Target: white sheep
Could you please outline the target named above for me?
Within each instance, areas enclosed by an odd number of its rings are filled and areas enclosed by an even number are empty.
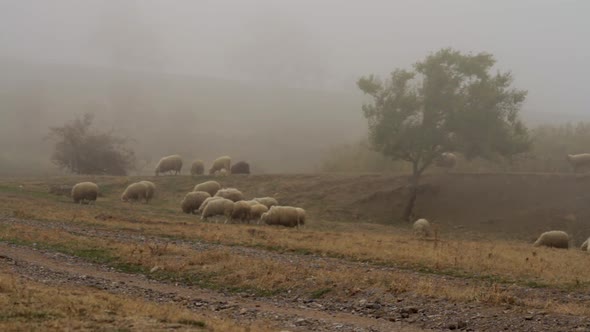
[[[92,182],[82,182],[73,186],[71,192],[71,196],[75,204],[76,203],[88,203],[95,202],[98,196],[99,190],[98,185]]]
[[[565,249],[569,248],[569,236],[566,232],[560,231],[549,231],[541,234],[534,244],[535,247],[540,246],[544,246],[558,248],[565,248]]]
[[[236,201],[238,202],[234,202],[234,206],[232,211],[231,218],[233,220],[238,220],[244,222],[250,220],[251,216],[251,205],[245,201]]]
[[[147,187],[146,203],[147,203],[154,197],[155,193],[156,187],[154,183],[150,181],[141,181],[138,183],[142,183],[146,185]]]
[[[219,190],[215,195],[215,196],[220,197],[222,197],[230,200],[234,202],[236,202],[240,201],[244,199],[244,196],[242,192],[235,188],[226,188]]]
[[[219,198],[221,199],[210,200],[204,208],[201,215],[201,219],[205,220],[206,218],[219,215],[222,215],[226,217],[226,219],[231,217],[233,210],[234,206],[234,202],[230,200],[223,198]]]
[[[413,227],[413,231],[415,235],[422,237],[427,237],[431,235],[431,226],[428,220],[424,219],[419,219],[414,222]]]
[[[208,192],[200,191],[192,192],[187,193],[181,202],[181,208],[183,212],[189,214],[189,213],[196,214],[196,213],[204,202],[207,199],[211,197]]]
[[[194,176],[195,175],[200,175],[204,174],[204,165],[203,161],[199,160],[194,160],[191,166],[190,174]]]
[[[222,197],[212,196],[210,197],[205,199],[201,205],[198,210],[199,213],[202,213],[204,209],[210,201],[216,200],[219,199],[223,199]]]
[[[250,218],[251,220],[255,220],[259,222],[261,217],[264,213],[268,212],[268,208],[264,205],[254,201],[254,203],[255,204],[249,203],[253,201],[244,201],[247,202],[250,206]]]
[[[137,182],[129,185],[125,190],[121,196],[121,201],[127,202],[131,200],[138,201],[144,199],[148,203],[148,191],[149,191],[148,187],[145,183]]]
[[[203,191],[208,192],[211,196],[215,196],[216,192],[221,189],[221,185],[216,181],[207,181],[202,183],[195,185],[193,191]]]
[[[565,157],[570,164],[575,172],[577,172],[579,168],[582,168],[590,166],[590,153],[582,153],[584,154],[579,154],[573,155],[569,154]]]
[[[159,173],[174,172],[174,174],[179,174],[181,171],[183,163],[181,155],[172,155],[161,158],[157,165],[155,169],[155,175],[158,177]]]
[[[587,241],[584,241],[580,248],[581,250],[590,252],[590,248],[589,244],[590,242],[590,238],[589,238],[587,239],[585,240]]]
[[[258,202],[261,204],[265,205],[269,209],[274,206],[278,206],[279,204],[277,200],[275,198],[271,197],[262,197],[260,198],[254,198],[253,200]]]
[[[261,217],[261,221],[269,225],[279,225],[287,227],[299,227],[301,221],[301,217],[300,213],[295,207],[285,206],[272,206],[267,213],[263,213]]]
[[[231,168],[231,157],[227,156],[223,156],[216,159],[209,170],[209,175],[214,175],[216,171],[219,171],[224,168],[225,170],[229,172]]]

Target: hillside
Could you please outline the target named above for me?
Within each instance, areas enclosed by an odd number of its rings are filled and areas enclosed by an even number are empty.
[[[149,204],[120,202],[122,189],[139,177],[72,177],[0,178],[0,285],[2,289],[0,329],[23,330],[56,327],[166,330],[171,329],[221,331],[420,331],[424,330],[533,331],[579,330],[580,326],[590,326],[588,253],[576,248],[588,234],[588,176],[561,174],[433,174],[426,177],[418,200],[417,213],[434,221],[436,234],[426,239],[412,235],[409,224],[395,220],[404,199],[404,176],[363,174],[327,175],[323,174],[293,175],[236,176],[218,179],[225,186],[236,186],[249,196],[275,195],[281,203],[304,207],[307,211],[306,226],[297,229],[251,223],[204,221],[197,216],[180,213],[179,200],[196,184],[210,177],[169,176],[147,177],[157,183],[157,195]],[[51,185],[73,184],[83,180],[97,181],[102,193],[95,205],[77,205],[67,196],[48,192]],[[531,246],[531,240],[546,229],[563,229],[574,235],[574,247],[569,250]]]

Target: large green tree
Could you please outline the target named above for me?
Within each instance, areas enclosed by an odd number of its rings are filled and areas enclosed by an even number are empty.
[[[519,112],[528,92],[511,87],[513,80],[510,72],[491,72],[496,60],[491,54],[483,53],[471,55],[447,48],[427,56],[424,60],[414,64],[411,70],[396,69],[387,80],[383,81],[373,75],[359,79],[357,85],[366,94],[372,97],[372,102],[364,104],[362,108],[364,115],[368,121],[370,141],[374,149],[395,160],[407,161],[412,164],[411,193],[402,218],[408,220],[412,212],[420,177],[427,168],[433,164],[442,152],[453,151],[462,153],[466,158],[480,157],[492,160],[499,157],[510,157],[528,150],[530,146],[528,131],[519,118]]]

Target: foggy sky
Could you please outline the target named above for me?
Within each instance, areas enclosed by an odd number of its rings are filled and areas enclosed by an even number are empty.
[[[588,42],[590,1],[472,1],[414,1],[373,0],[369,1],[313,0],[286,1],[274,0],[225,1],[201,0],[112,0],[0,0],[0,59],[28,61],[40,63],[80,64],[224,78],[270,84],[322,89],[354,90],[357,77],[371,73],[386,75],[397,67],[406,67],[433,51],[450,46],[462,51],[478,52],[485,51],[495,54],[499,68],[513,71],[517,87],[529,90],[528,110],[556,113],[587,113],[590,97],[587,80],[590,75],[590,46]]]

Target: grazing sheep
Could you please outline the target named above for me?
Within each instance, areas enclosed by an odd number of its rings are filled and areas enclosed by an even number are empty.
[[[427,219],[419,219],[414,222],[413,227],[413,231],[415,235],[422,237],[427,237],[431,235],[431,226]]]
[[[251,206],[245,201],[238,201],[234,203],[233,210],[231,215],[231,219],[233,220],[248,221],[250,218],[251,210]]]
[[[215,174],[215,172],[220,170],[224,168],[228,171],[231,170],[231,157],[227,156],[223,156],[216,159],[209,170],[209,174],[211,175]]]
[[[247,202],[250,206],[250,219],[259,221],[261,217],[264,213],[268,212],[268,208],[264,205],[257,202],[254,202],[255,204],[248,203],[252,201],[244,201]]]
[[[191,214],[195,214],[199,209],[205,200],[211,197],[209,193],[202,191],[198,191],[194,192],[190,192],[186,194],[184,198],[181,202],[181,208],[184,213]]]
[[[230,200],[234,202],[242,201],[244,198],[244,194],[237,189],[233,188],[226,188],[218,191],[215,195],[215,196],[220,197],[222,197]]]
[[[203,161],[199,160],[194,160],[191,166],[190,174],[194,176],[195,175],[200,175],[204,174],[204,165]]]
[[[82,182],[73,186],[71,192],[71,196],[74,202],[74,203],[78,203],[83,204],[81,203],[87,202],[85,203],[95,202],[97,198],[99,193],[99,189],[98,185],[92,182]]]
[[[125,190],[121,196],[121,201],[126,202],[132,200],[138,201],[144,199],[147,204],[148,198],[148,191],[149,191],[148,187],[145,183],[137,182],[129,185]]]
[[[228,171],[224,168],[223,168],[220,170],[215,172],[216,177],[217,176],[224,177],[228,175]]]
[[[306,211],[304,209],[297,207],[296,209],[298,213],[299,221],[298,220],[299,225],[304,225],[306,220]]]
[[[138,183],[142,183],[146,185],[147,187],[146,203],[147,203],[153,198],[155,193],[156,187],[154,183],[150,181],[141,181]]]
[[[193,191],[203,191],[208,192],[211,196],[215,196],[216,193],[221,189],[221,185],[216,181],[208,181],[198,184],[194,187]]]
[[[269,209],[274,206],[278,206],[279,204],[277,200],[275,198],[271,197],[263,197],[261,198],[254,198],[253,200],[258,202],[261,204],[265,205]]]
[[[181,171],[183,163],[181,155],[171,155],[166,157],[161,158],[157,165],[155,169],[155,175],[158,177],[159,173],[174,172],[174,174],[179,174]]]
[[[230,218],[232,214],[234,206],[234,202],[227,199],[222,198],[218,199],[210,200],[203,210],[201,215],[201,219],[205,219],[212,216],[223,215],[227,218]]]
[[[565,248],[565,249],[569,248],[569,235],[562,231],[547,231],[549,232],[542,233],[539,237],[534,244],[535,247],[540,246],[544,246],[558,248]]]
[[[443,152],[436,160],[435,165],[438,167],[445,168],[449,170],[455,166],[457,161],[457,156],[453,153],[447,152]]]
[[[240,161],[232,165],[230,170],[231,174],[250,174],[250,166],[247,162],[243,161]]]
[[[295,207],[285,206],[272,206],[268,212],[262,214],[261,221],[269,225],[279,225],[287,227],[299,227],[301,220],[300,214]]]
[[[590,166],[590,153],[582,153],[584,154],[579,154],[573,155],[569,154],[566,156],[567,160],[570,164],[572,167],[574,172],[577,172],[579,168],[582,168]]]
[[[222,197],[212,196],[206,199],[205,199],[201,205],[198,210],[199,213],[202,213],[204,209],[210,201],[219,199],[223,199]]]
[[[581,250],[585,251],[589,251],[590,253],[590,249],[588,244],[590,243],[590,238],[589,238],[585,241],[584,241],[580,248],[581,248]]]

